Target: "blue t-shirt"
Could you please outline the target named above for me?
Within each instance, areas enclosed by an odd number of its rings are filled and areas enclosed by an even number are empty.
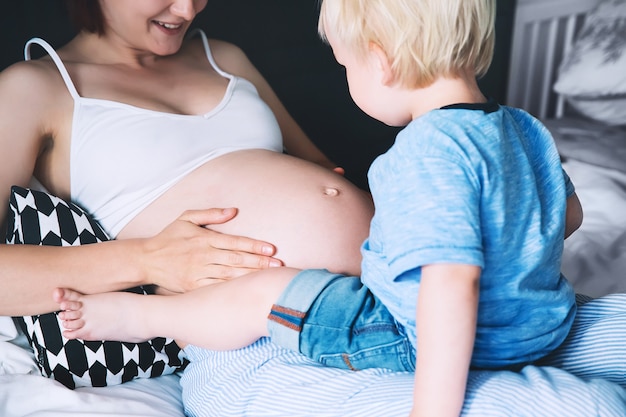
[[[369,182],[376,207],[369,238],[364,242],[362,280],[382,301],[406,330],[412,341],[416,343],[416,308],[422,265],[448,263],[476,265],[482,268],[476,337],[472,365],[483,368],[504,367],[536,360],[559,346],[569,332],[575,313],[574,290],[560,272],[564,236],[566,197],[574,193],[574,188],[561,166],[560,159],[551,136],[545,127],[526,112],[489,102],[483,105],[458,105],[432,111],[416,119],[399,133],[393,146],[374,161],[369,172]]]

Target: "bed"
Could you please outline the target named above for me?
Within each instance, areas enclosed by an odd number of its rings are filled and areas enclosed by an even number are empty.
[[[579,292],[594,296],[626,290],[626,168],[626,126],[619,124],[619,116],[613,115],[609,123],[579,112],[585,112],[585,102],[595,104],[603,98],[584,91],[578,96],[563,86],[562,64],[577,47],[576,41],[598,0],[518,0],[512,47],[507,104],[526,109],[542,120],[552,132],[568,173],[575,184],[585,212],[585,220],[580,230],[567,240],[562,270]],[[70,390],[54,380],[41,377],[36,360],[25,336],[9,317],[0,317],[0,415],[7,417],[38,416],[135,416],[168,417],[183,416],[179,375],[168,375],[157,378],[139,379],[119,385],[102,388],[87,387]],[[386,402],[375,398],[410,397],[410,376],[406,375],[402,384],[409,391],[402,391],[387,385],[388,392],[377,388],[377,383],[385,379],[385,373],[366,374],[354,400],[366,405],[371,413],[390,416],[403,414],[394,412]],[[622,79],[622,91],[614,88],[606,94],[623,112],[626,95],[626,80]],[[294,388],[282,386],[279,379],[263,387],[280,392]],[[312,364],[290,364],[290,369],[285,371],[296,375]],[[622,73],[626,75],[626,41],[622,38]],[[347,409],[342,412],[327,415],[350,415]],[[294,410],[293,415],[301,415]]]
[[[566,241],[563,263],[563,272],[579,292],[593,296],[626,291],[626,188],[626,4],[622,1],[606,1],[592,13],[588,12],[599,2],[595,0],[518,0],[514,29],[507,104],[525,109],[543,121],[553,135],[565,169],[573,180],[584,211],[584,220],[580,229]]]

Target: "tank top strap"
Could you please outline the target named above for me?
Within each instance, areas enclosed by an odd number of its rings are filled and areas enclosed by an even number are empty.
[[[70,93],[74,99],[78,99],[80,97],[76,89],[66,68],[61,60],[59,56],[52,46],[44,40],[40,38],[31,38],[26,44],[24,50],[24,57],[26,61],[31,60],[30,47],[34,44],[41,46],[48,54],[51,58],[57,67]]]
[[[208,61],[215,70],[219,74],[224,77],[229,79],[233,78],[233,75],[222,70],[216,63],[211,52],[209,44],[208,39],[205,33],[202,29],[197,28],[189,33],[189,37],[193,37],[197,35],[200,35]]]

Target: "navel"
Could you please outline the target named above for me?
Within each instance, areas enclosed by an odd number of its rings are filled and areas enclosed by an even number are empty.
[[[324,191],[324,195],[331,197],[334,197],[339,195],[340,194],[339,189],[332,187],[325,187],[323,193]]]

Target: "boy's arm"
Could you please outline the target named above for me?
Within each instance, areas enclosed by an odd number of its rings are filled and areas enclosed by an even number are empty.
[[[563,237],[567,238],[581,226],[583,219],[583,210],[580,202],[575,192],[567,198],[566,205],[565,236]]]
[[[479,281],[481,270],[478,266],[454,264],[434,264],[422,267],[422,275],[417,307],[417,356],[412,417],[436,416],[441,417],[458,417],[461,413],[475,337],[479,294]]]

